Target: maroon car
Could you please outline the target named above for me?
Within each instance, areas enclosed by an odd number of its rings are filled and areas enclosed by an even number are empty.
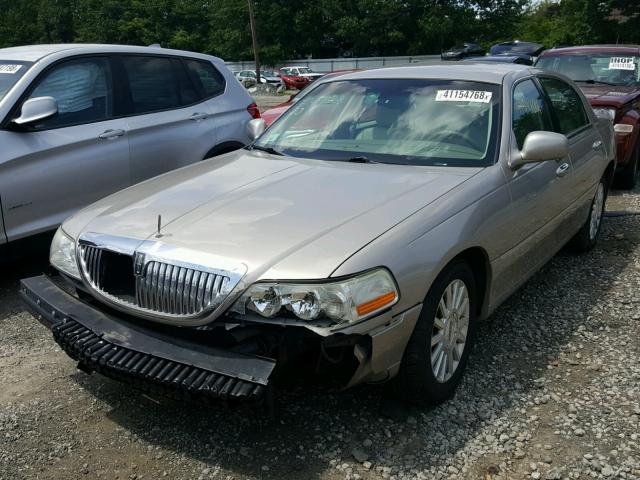
[[[559,48],[544,51],[535,64],[539,68],[560,72],[575,81],[581,88],[598,115],[610,118],[614,122],[617,144],[617,158],[616,183],[618,187],[630,189],[635,186],[640,160],[640,139],[638,133],[640,126],[640,46],[602,45]]]

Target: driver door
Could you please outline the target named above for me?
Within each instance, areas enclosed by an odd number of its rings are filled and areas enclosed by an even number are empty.
[[[571,204],[571,196],[567,194],[572,173],[570,157],[554,159],[538,163],[527,164],[514,171],[504,162],[503,166],[511,197],[511,205],[504,218],[504,235],[501,240],[504,253],[499,260],[501,264],[498,275],[505,280],[496,278],[495,285],[502,289],[496,296],[503,298],[525,281],[565,244],[557,230],[562,224],[564,213]],[[550,108],[544,96],[533,79],[525,79],[514,86],[512,93],[512,129],[510,155],[514,157],[519,155],[525,139],[528,134],[535,131],[555,131]]]

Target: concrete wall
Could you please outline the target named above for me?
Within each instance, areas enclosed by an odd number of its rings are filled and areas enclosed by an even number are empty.
[[[421,56],[376,57],[348,58],[318,59],[307,59],[282,62],[279,66],[293,66],[297,65],[310,67],[313,70],[319,72],[331,72],[340,70],[367,69],[387,66],[402,65],[413,63],[437,63],[441,60],[439,55],[423,55]],[[245,61],[243,62],[225,62],[228,67],[233,71],[238,71],[246,69],[255,69],[255,64],[251,61]]]

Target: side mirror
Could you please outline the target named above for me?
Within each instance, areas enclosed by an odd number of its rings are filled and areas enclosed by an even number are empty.
[[[261,117],[257,119],[253,119],[248,122],[247,127],[247,133],[251,141],[256,140],[266,129],[266,122]]]
[[[18,117],[12,120],[12,123],[21,126],[23,126],[39,122],[47,119],[57,114],[58,112],[58,106],[55,98],[48,96],[31,98],[24,102],[21,108],[21,115]]]
[[[509,167],[514,171],[529,163],[537,163],[555,159],[560,159],[569,155],[569,147],[567,137],[559,133],[544,131],[536,131],[528,134],[525,139],[524,144],[520,152],[520,155],[510,160]]]

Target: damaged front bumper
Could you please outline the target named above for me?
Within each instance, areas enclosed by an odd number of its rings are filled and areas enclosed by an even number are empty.
[[[275,367],[275,360],[236,353],[184,342],[111,316],[82,302],[65,292],[45,276],[39,276],[21,280],[21,294],[28,308],[41,323],[52,331],[54,339],[70,357],[79,362],[79,368],[87,372],[94,371],[122,381],[168,390],[187,392],[194,395],[227,400],[236,400],[257,398],[263,395]]]
[[[148,390],[228,401],[259,399],[268,391],[276,379],[300,381],[342,388],[365,382],[380,382],[392,378],[398,372],[404,350],[420,313],[420,304],[395,316],[389,311],[372,319],[345,328],[338,332],[311,332],[307,328],[250,323],[231,329],[222,322],[209,329],[167,326],[123,315],[91,300],[87,302],[66,292],[45,275],[21,280],[21,294],[28,308],[40,322],[52,331],[55,340],[84,372],[94,371]]]

